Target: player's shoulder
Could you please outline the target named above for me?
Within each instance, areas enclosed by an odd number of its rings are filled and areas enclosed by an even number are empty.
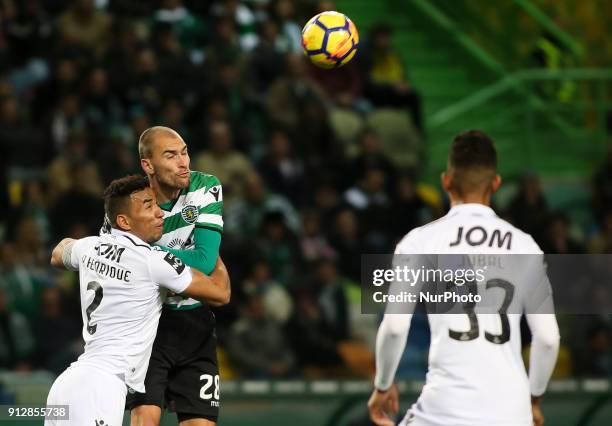
[[[193,191],[204,188],[204,189],[208,190],[211,188],[221,185],[220,180],[214,175],[205,173],[198,171],[191,171],[190,176],[190,181],[189,190]]]
[[[205,213],[217,213],[217,211],[222,204],[223,199],[222,188],[220,181],[216,176],[196,171],[191,171],[191,180],[189,189],[186,195],[186,199],[192,207],[196,206],[200,209],[199,213],[203,213],[201,209],[207,206],[215,211],[208,211]]]
[[[98,242],[101,238],[101,236],[93,235],[91,236],[89,236],[78,239],[77,242],[84,245],[94,244]]]
[[[76,248],[81,251],[86,250],[97,245],[99,242],[101,238],[100,236],[87,236],[76,240],[73,246],[73,250]]]
[[[514,239],[513,244],[513,252],[519,254],[541,254],[543,252],[533,237],[528,233],[518,228],[511,223],[499,217],[496,217],[497,221],[512,234]]]
[[[402,254],[417,253],[422,245],[422,241],[423,235],[422,230],[423,226],[412,229],[397,243],[395,251],[396,254]]]
[[[431,239],[432,234],[436,233],[439,229],[441,227],[445,226],[450,219],[448,215],[445,215],[424,225],[414,228],[405,235],[398,243],[396,247],[396,253],[415,253],[419,251],[419,248],[423,247],[425,243]]]
[[[122,259],[124,259],[133,266],[138,265],[146,266],[151,261],[155,248],[150,244],[129,233],[125,232],[120,234],[116,233],[101,236],[101,242],[105,243],[104,251],[111,253],[116,250],[121,249]],[[115,246],[118,248],[113,248]]]

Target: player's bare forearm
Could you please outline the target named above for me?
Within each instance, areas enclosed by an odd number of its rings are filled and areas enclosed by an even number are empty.
[[[231,295],[231,284],[229,274],[221,258],[219,257],[212,273],[208,276],[196,269],[192,269],[193,277],[192,282],[184,292],[185,295],[206,302],[212,306],[222,306],[229,303]]]
[[[221,302],[218,306],[224,305],[230,303],[231,293],[231,281],[227,269],[220,256],[217,259],[215,267],[210,276],[210,278],[215,286],[217,287],[221,295]]]
[[[65,238],[59,242],[53,250],[52,253],[50,263],[53,267],[67,269],[64,263],[63,259],[64,251],[67,245],[75,242],[77,240],[70,238]]]
[[[532,395],[531,401],[532,405],[532,415],[534,426],[542,426],[544,423],[544,417],[542,412],[541,407],[542,396],[537,396],[537,397]]]

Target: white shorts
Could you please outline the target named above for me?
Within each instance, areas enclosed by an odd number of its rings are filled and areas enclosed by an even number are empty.
[[[434,423],[419,417],[418,419],[409,409],[405,416],[402,420],[397,426],[442,426],[446,424],[451,424],[447,422],[445,423],[440,423],[438,422]],[[502,423],[507,426],[533,426],[533,421],[523,422],[519,421],[515,422],[511,421]],[[491,423],[499,425],[500,423],[495,422]],[[489,424],[487,423],[479,423],[480,424]],[[465,424],[463,421],[461,424]]]
[[[47,405],[69,405],[69,420],[46,420],[44,426],[121,426],[123,422],[127,389],[126,385],[119,377],[96,368],[84,365],[73,365],[63,372],[55,381],[52,386],[47,399]]]
[[[439,426],[430,423],[422,419],[418,418],[416,418],[414,414],[409,409],[405,416],[402,420],[398,425],[399,426]]]

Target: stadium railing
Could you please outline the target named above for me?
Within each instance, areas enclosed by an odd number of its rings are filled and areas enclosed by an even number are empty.
[[[366,403],[372,388],[371,382],[362,380],[251,380],[221,381],[222,413],[219,426],[281,426],[289,423],[293,426],[346,426],[352,422],[366,417]],[[557,380],[550,383],[543,405],[548,424],[559,426],[600,426],[612,424],[612,381],[604,379],[585,379],[581,380]],[[2,404],[43,404],[53,379],[47,372],[31,373],[0,373],[0,383],[3,395],[12,395],[12,400],[3,400]],[[401,405],[403,412],[415,401],[423,386],[423,381],[400,381],[398,385],[401,395]],[[176,417],[171,413],[165,413],[161,426],[176,425]],[[24,426],[37,424],[24,421],[19,423]],[[129,424],[126,416],[123,424]]]

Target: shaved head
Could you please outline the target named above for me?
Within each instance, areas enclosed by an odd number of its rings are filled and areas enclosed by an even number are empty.
[[[140,136],[138,146],[139,155],[141,159],[146,158],[151,158],[153,150],[153,144],[157,136],[164,136],[177,139],[182,140],[181,136],[174,130],[168,127],[162,126],[154,126],[145,130]]]
[[[164,203],[178,196],[179,191],[189,186],[190,180],[190,160],[187,145],[181,136],[173,129],[163,126],[155,126],[144,130],[139,139],[139,151],[141,167],[149,178],[152,187],[156,193],[158,201]]]

